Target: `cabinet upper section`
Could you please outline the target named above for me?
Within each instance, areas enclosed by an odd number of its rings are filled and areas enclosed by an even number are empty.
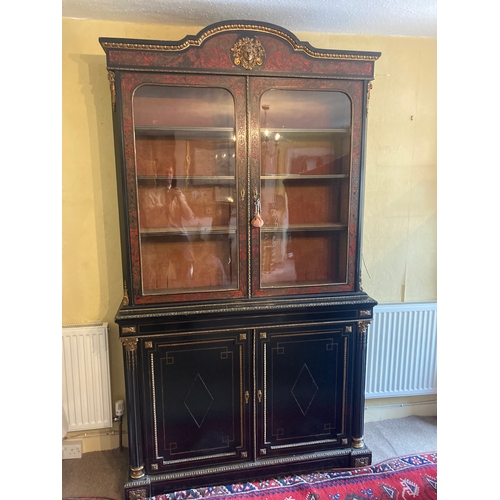
[[[365,126],[369,85],[378,53],[316,49],[279,27],[248,22],[231,22],[212,25],[195,36],[174,42],[100,38],[107,57],[113,107],[123,250],[123,267],[127,290],[124,307],[232,300],[329,295],[359,291],[360,231]]]
[[[249,21],[228,21],[212,25],[204,29],[194,36],[187,36],[181,41],[164,41],[106,38],[100,38],[100,42],[106,52],[108,69],[113,70],[148,71],[177,71],[181,68],[185,71],[239,74],[243,72],[265,74],[297,75],[318,76],[369,80],[373,78],[374,62],[381,54],[377,52],[345,51],[318,49],[305,42],[299,40],[290,32],[277,26]]]

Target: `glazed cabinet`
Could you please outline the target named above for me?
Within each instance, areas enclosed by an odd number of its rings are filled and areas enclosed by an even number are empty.
[[[125,497],[131,499],[197,486],[328,467],[352,467],[370,463],[371,453],[363,441],[363,420],[366,332],[376,302],[361,289],[361,234],[366,121],[376,53],[317,49],[282,28],[268,24],[241,21],[218,23],[180,41],[159,41],[100,38],[106,56],[114,124],[124,283],[124,297],[116,317],[124,350],[131,481],[125,485]]]

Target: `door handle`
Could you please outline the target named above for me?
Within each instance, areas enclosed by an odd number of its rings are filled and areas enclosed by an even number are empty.
[[[258,402],[261,403],[262,401],[262,391],[260,390],[259,389],[257,394],[258,400]]]

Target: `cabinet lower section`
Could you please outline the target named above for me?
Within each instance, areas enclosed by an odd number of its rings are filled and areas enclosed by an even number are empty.
[[[131,481],[125,485],[125,498],[129,500],[197,487],[331,468],[350,468],[371,464],[371,453],[363,442],[364,387],[367,327],[371,318],[373,303],[367,298],[363,307],[316,306],[296,307],[284,312],[278,308],[261,308],[238,313],[159,314],[118,320],[124,347]]]

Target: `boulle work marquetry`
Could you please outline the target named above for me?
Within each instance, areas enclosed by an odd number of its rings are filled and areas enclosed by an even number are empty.
[[[265,479],[270,470],[275,475],[371,464],[371,452],[364,441],[364,392],[367,337],[376,302],[361,289],[361,221],[368,101],[375,93],[371,83],[379,53],[316,48],[279,26],[251,21],[229,21],[215,24],[177,41],[99,38],[106,56],[113,119],[124,281],[123,299],[116,316],[123,348],[130,469],[124,497],[130,499],[238,480]]]

